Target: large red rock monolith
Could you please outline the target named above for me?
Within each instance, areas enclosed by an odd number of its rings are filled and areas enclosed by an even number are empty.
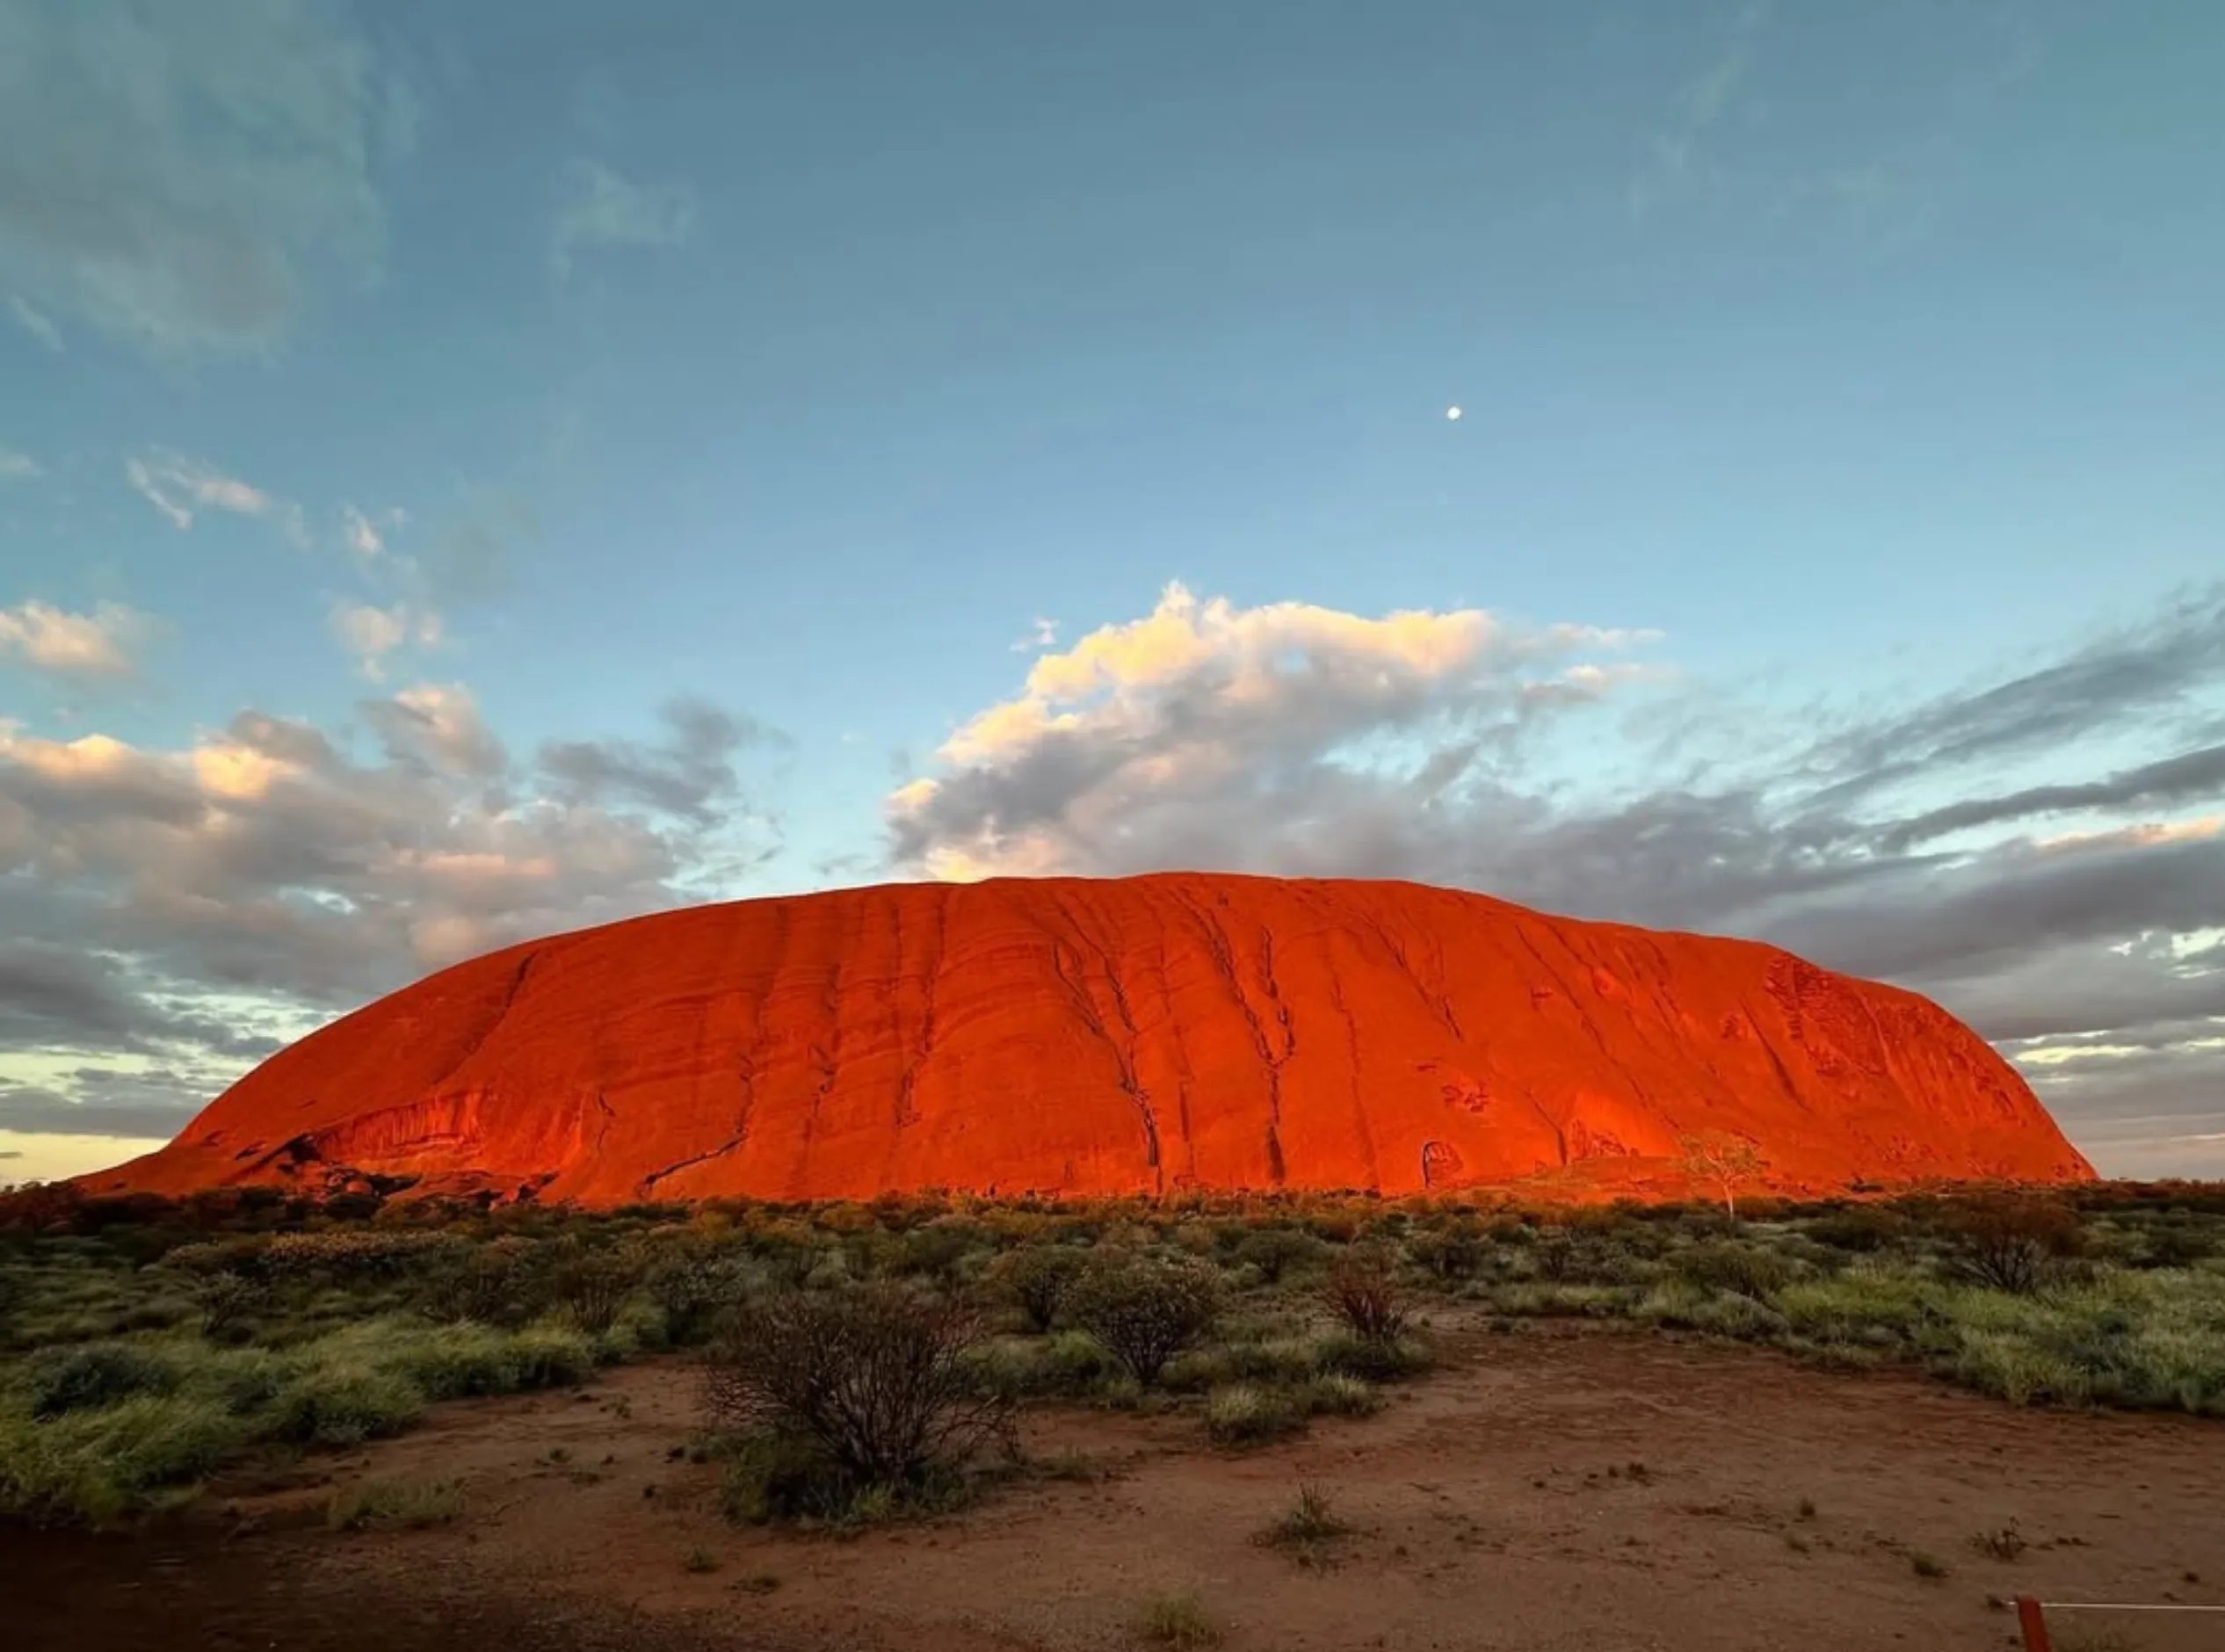
[[[327,1190],[373,1177],[409,1177],[420,1192],[487,1190],[598,1205],[734,1195],[803,1200],[930,1188],[1081,1195],[1207,1189],[1447,1192],[1520,1182],[1577,1197],[1680,1192],[1679,1138],[1714,1132],[1754,1142],[1765,1163],[1754,1186],[1800,1192],[1937,1179],[2080,1181],[2093,1176],[2010,1064],[1948,1013],[1914,993],[1840,976],[1761,944],[1547,917],[1493,898],[1403,883],[1170,874],[1109,880],[1056,879],[879,887],[674,910],[517,946],[448,968],[356,1011],[273,1056],[221,1095],[169,1147],[83,1185],[170,1193],[243,1182]]]

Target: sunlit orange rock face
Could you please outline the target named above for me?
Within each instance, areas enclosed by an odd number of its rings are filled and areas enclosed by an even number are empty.
[[[1575,1197],[1681,1193],[1679,1137],[1713,1133],[1750,1140],[1765,1163],[1751,1186],[1800,1192],[1950,1177],[2064,1183],[2093,1176],[2011,1066],[1951,1015],[1912,993],[1837,975],[1764,945],[1547,917],[1492,898],[1403,883],[1176,874],[1107,880],[1053,879],[873,888],[676,910],[518,946],[452,967],[366,1007],[272,1057],[213,1103],[174,1144],[87,1185],[173,1193],[240,1182],[328,1189],[371,1177],[409,1178],[417,1192],[489,1192],[596,1205],[729,1196],[805,1200],[930,1188],[1068,1196],[1196,1190],[1376,1190],[1392,1196],[1520,1185]]]

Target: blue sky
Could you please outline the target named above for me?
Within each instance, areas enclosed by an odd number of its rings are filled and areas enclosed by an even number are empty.
[[[487,5],[0,0],[0,1179],[85,1167],[166,1131],[273,1042],[483,946],[674,902],[910,876],[1192,865],[1428,877],[1587,913],[1761,936],[1931,992],[2015,1055],[2105,1169],[2225,1174],[2225,617],[2224,256],[2225,14],[2209,4],[1473,4]]]

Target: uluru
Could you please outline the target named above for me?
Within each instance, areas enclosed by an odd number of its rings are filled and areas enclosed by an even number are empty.
[[[1914,993],[1834,974],[1767,945],[1547,916],[1492,897],[1408,883],[1178,873],[1106,880],[1050,878],[874,887],[675,909],[518,946],[453,966],[366,1006],[276,1054],[221,1095],[167,1148],[86,1181],[91,1190],[176,1192],[244,1183],[329,1189],[361,1182],[598,1205],[732,1196],[801,1201],[924,1189],[1077,1196],[1211,1190],[1360,1190],[1402,1196],[1532,1182],[1638,1194],[1674,1184],[1680,1141],[1713,1134],[1753,1145],[1760,1185],[1795,1193],[1957,1178],[2059,1184],[2093,1177],[2014,1069],[1948,1012]]]

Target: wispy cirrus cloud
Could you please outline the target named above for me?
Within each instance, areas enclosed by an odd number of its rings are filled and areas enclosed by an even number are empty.
[[[155,627],[149,617],[125,605],[104,602],[91,613],[73,613],[34,598],[11,608],[0,609],[0,658],[15,658],[34,670],[60,677],[127,680],[139,674],[134,651],[152,634]]]
[[[1779,6],[1772,0],[1738,0],[1731,7],[1668,6],[1650,13],[1663,57],[1688,66],[1635,136],[1635,152],[1624,182],[1624,207],[1634,225],[1702,214],[1716,224],[1775,229],[1801,220],[1881,245],[1934,222],[1968,184],[1970,143],[1994,120],[2046,54],[2047,39],[2032,7],[1936,8],[1889,83],[1856,82],[1840,72],[1847,19],[1827,8]]]
[[[34,480],[44,475],[44,467],[30,455],[0,443],[0,482],[17,482]]]
[[[368,564],[385,555],[388,550],[388,535],[399,528],[406,527],[411,519],[408,511],[397,506],[368,514],[350,503],[341,509],[341,541],[348,552],[360,562]]]
[[[1752,78],[1763,39],[1774,11],[1772,0],[1746,0],[1716,38],[1709,59],[1678,88],[1661,124],[1645,137],[1627,187],[1627,206],[1633,219],[1642,219],[1670,205],[1707,192],[1719,184],[1722,164],[1715,150],[1714,133],[1729,113]]]
[[[128,484],[179,531],[190,531],[200,513],[214,511],[271,521],[298,543],[306,542],[306,532],[300,506],[214,467],[167,451],[159,451],[127,460],[124,472]]]
[[[671,249],[685,244],[695,233],[699,211],[694,190],[684,182],[639,183],[595,160],[575,161],[563,175],[563,194],[552,227],[549,258],[551,273],[560,280],[568,276],[582,251],[612,249]]]
[[[10,294],[7,306],[10,315],[19,328],[50,351],[61,354],[66,348],[62,332],[53,320],[19,294]]]

